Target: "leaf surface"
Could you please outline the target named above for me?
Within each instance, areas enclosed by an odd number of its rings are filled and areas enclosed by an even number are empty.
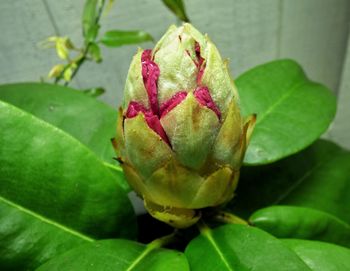
[[[136,30],[132,31],[116,30],[112,30],[105,32],[101,39],[100,42],[109,47],[119,47],[124,45],[137,44],[143,42],[149,41],[153,41],[153,40],[152,36],[148,33],[144,31]]]
[[[58,255],[76,246],[92,242],[92,239],[65,226],[42,216],[5,199],[0,196],[0,270],[32,270],[53,257]]]
[[[311,270],[316,271],[331,271],[350,270],[350,250],[346,248],[339,246],[327,243],[316,241],[311,241],[292,239],[286,239],[282,242],[289,247],[309,266]]]
[[[272,164],[256,167],[244,167],[241,171],[241,175],[237,191],[237,195],[229,205],[229,209],[238,214],[246,217],[256,210],[271,205],[289,205],[313,208],[333,215],[349,224],[350,222],[350,191],[350,152],[341,148],[330,141],[320,140],[305,150],[295,155]]]
[[[114,176],[98,157],[76,139],[57,128],[9,104],[0,101],[0,196],[6,200],[39,215],[90,236],[98,238],[114,236],[135,236],[135,218],[131,204],[127,197],[126,193],[117,183]],[[4,224],[7,220],[1,220]]]
[[[310,270],[300,258],[292,251],[285,246],[282,242],[263,231],[249,226],[241,225],[225,225],[212,230],[207,229],[199,236],[190,242],[185,251],[187,257],[192,271],[200,271],[204,270],[219,271],[246,271],[250,270],[259,271],[268,270],[275,271]]]
[[[168,270],[177,271],[189,271],[188,263],[183,253],[173,250],[159,248],[155,248],[128,240],[117,239],[113,240],[106,240],[98,241],[94,243],[75,248],[41,266],[37,271],[59,271],[63,270],[68,271],[107,270],[130,271],[141,271],[145,270],[160,271]]]
[[[181,20],[185,22],[189,22],[189,19],[186,13],[185,8],[183,1],[184,0],[162,0],[165,5]]]
[[[68,87],[44,83],[15,83],[17,84],[0,85],[0,100],[10,103],[61,129],[75,137],[92,150],[100,157],[111,164],[115,155],[112,145],[110,141],[115,135],[116,129],[117,112],[107,105],[78,91]]]
[[[239,76],[236,82],[239,91],[242,113],[245,117],[256,112],[257,116],[256,125],[244,159],[245,164],[254,165],[265,164],[273,162],[296,153],[308,146],[320,137],[320,135],[325,132],[335,115],[336,109],[336,99],[329,89],[324,86],[309,80],[299,65],[295,62],[291,60],[277,60],[254,68]]]
[[[350,226],[336,217],[324,212],[309,208],[289,206],[271,206],[257,211],[251,216],[249,220],[251,224],[260,228],[279,238],[313,239],[337,244],[348,247],[350,247]]]
[[[83,32],[84,38],[85,36],[86,43],[94,40],[97,34],[97,32],[98,26],[96,25],[97,11],[97,7],[100,1],[96,0],[86,0],[85,3],[82,15],[82,20]]]

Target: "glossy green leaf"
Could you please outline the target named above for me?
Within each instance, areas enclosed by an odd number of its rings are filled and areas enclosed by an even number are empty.
[[[336,217],[321,211],[316,210],[309,208],[289,206],[271,206],[257,211],[251,216],[249,220],[251,224],[260,228],[279,238],[313,239],[338,244],[344,246],[350,247],[350,225],[341,220]]]
[[[185,257],[182,253],[177,251],[159,248],[155,248],[150,245],[145,245],[127,240],[117,239],[115,240],[106,240],[98,241],[92,244],[86,245],[73,249],[41,266],[37,271],[76,271],[97,270],[140,271],[148,270],[157,271],[189,271],[188,263]]]
[[[86,0],[85,3],[82,16],[83,35],[87,41],[91,41],[91,33],[93,33],[92,29],[96,28],[97,7],[98,1],[98,0]]]
[[[110,172],[114,175],[116,180],[118,180],[118,185],[122,187],[124,190],[124,191],[128,193],[128,192],[132,191],[132,190],[124,175],[123,170],[120,166],[116,166],[111,164],[105,163],[105,166],[110,169]]]
[[[151,35],[146,32],[137,30],[133,31],[113,30],[109,31],[107,31],[103,36],[100,41],[102,43],[106,46],[113,47],[118,47],[124,45],[137,44],[143,42],[149,41],[153,41],[153,39]]]
[[[0,85],[0,100],[10,103],[61,129],[75,137],[92,150],[101,158],[110,163],[114,163],[113,158],[115,155],[111,142],[111,138],[115,137],[116,127],[117,111],[105,104],[82,93],[68,87],[43,83],[17,83],[17,84]]]
[[[309,266],[312,271],[343,271],[350,270],[350,250],[346,248],[339,246],[322,242],[314,241],[310,241],[293,239],[289,240],[287,239],[282,242],[289,247]]]
[[[271,205],[282,204],[287,205],[302,206],[320,210],[338,217],[339,218],[349,224],[350,220],[350,152],[343,149],[330,141],[320,140],[300,153],[293,156],[270,165],[255,167],[246,167],[241,170],[241,175],[239,184],[236,192],[237,196],[230,204],[229,208],[234,212],[245,217],[250,215],[255,210]]]
[[[200,271],[204,270],[219,271],[246,271],[250,270],[259,271],[267,270],[272,271],[276,270],[280,271],[287,270],[289,271],[296,270],[300,271],[305,270],[310,270],[293,251],[284,246],[282,242],[263,231],[249,226],[241,225],[225,225],[212,230],[208,229],[203,230],[201,235],[191,241],[185,251],[187,257],[192,271]]]
[[[273,162],[298,152],[306,147],[319,138],[320,135],[325,132],[334,117],[336,110],[336,99],[326,87],[309,80],[301,68],[296,62],[289,60],[278,60],[256,67],[240,76],[236,81],[240,96],[242,112],[245,117],[255,112],[257,116],[256,126],[246,153],[244,163],[252,165],[265,164]]]
[[[97,238],[116,236],[135,236],[135,218],[132,207],[124,190],[116,183],[115,178],[107,167],[87,148],[78,141],[61,130],[9,104],[0,101],[0,196],[18,206],[29,210],[34,213],[78,231]]]
[[[189,22],[189,19],[186,13],[184,4],[182,0],[162,0],[165,5],[181,20],[185,22]]]
[[[53,257],[58,255],[76,246],[92,242],[92,239],[84,235],[46,218],[0,197],[0,270],[14,270],[18,271],[23,270],[33,270],[37,267]]]
[[[93,97],[98,97],[104,94],[105,93],[105,89],[100,87],[98,88],[92,88],[83,90],[82,92],[87,95]]]

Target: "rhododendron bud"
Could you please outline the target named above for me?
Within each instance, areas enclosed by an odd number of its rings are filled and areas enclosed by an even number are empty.
[[[117,136],[115,143],[117,154],[129,183],[139,196],[143,198],[146,209],[154,217],[178,228],[188,227],[199,219],[202,208],[218,206],[227,202],[233,197],[239,175],[239,171],[255,119],[253,116],[244,122],[240,114],[237,91],[228,71],[227,62],[223,60],[214,44],[188,23],[180,27],[171,26],[152,50],[139,50],[132,61],[126,81],[123,106],[120,110]]]

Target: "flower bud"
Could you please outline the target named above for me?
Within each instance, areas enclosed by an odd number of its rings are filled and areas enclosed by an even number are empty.
[[[255,120],[254,115],[244,122],[240,114],[238,94],[227,67],[227,61],[223,60],[214,44],[191,25],[186,23],[180,27],[171,26],[152,50],[139,50],[132,60],[125,85],[123,105],[119,115],[117,137],[115,143],[117,154],[125,173],[127,180],[140,197],[144,199],[145,207],[152,216],[177,228],[185,228],[195,223],[200,217],[201,209],[218,206],[232,199],[238,181],[239,171]]]

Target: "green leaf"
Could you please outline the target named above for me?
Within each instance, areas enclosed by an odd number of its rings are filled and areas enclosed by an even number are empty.
[[[53,257],[58,255],[76,246],[92,242],[92,239],[84,235],[46,218],[5,199],[0,196],[0,270],[32,270]]]
[[[133,31],[111,30],[112,31],[107,31],[103,36],[100,41],[102,43],[106,46],[113,47],[118,47],[124,45],[137,44],[143,42],[149,41],[153,41],[153,39],[151,35],[146,32],[137,30]]]
[[[87,95],[93,97],[98,97],[104,94],[105,93],[105,89],[101,87],[97,87],[99,88],[92,88],[83,90],[82,92]]]
[[[18,84],[0,85],[0,99],[16,106],[48,122],[70,134],[94,151],[99,157],[110,163],[114,163],[113,158],[115,155],[110,139],[115,137],[116,129],[117,112],[107,105],[76,90],[62,86],[43,83],[16,83]]]
[[[341,220],[336,217],[321,211],[308,208],[289,206],[272,206],[256,211],[249,219],[251,224],[260,228],[279,238],[311,239],[334,243],[344,246],[350,247],[350,225]]]
[[[306,147],[316,140],[327,128],[334,117],[336,110],[336,100],[334,96],[326,87],[309,80],[301,68],[296,62],[289,60],[279,60],[256,67],[240,76],[236,81],[240,96],[241,106],[243,115],[247,116],[253,113],[257,113],[257,122],[248,148],[246,154],[244,162],[251,165],[265,164],[273,162],[298,152]]]
[[[177,251],[159,248],[155,248],[128,240],[117,239],[115,240],[106,240],[98,241],[92,244],[86,245],[73,249],[41,266],[37,271],[59,271],[63,270],[66,271],[105,270],[132,271],[143,270],[162,271],[166,270],[177,271],[188,271],[189,269],[187,261],[185,257],[182,253]]]
[[[85,3],[82,16],[83,35],[87,41],[90,41],[91,37],[91,36],[87,38],[88,34],[92,32],[92,33],[96,32],[91,30],[96,28],[97,6],[99,0],[86,0]]]
[[[51,69],[48,75],[48,78],[56,78],[60,76],[63,71],[65,67],[63,64],[56,64],[58,65],[54,65]]]
[[[117,112],[107,105],[97,100],[85,96],[95,97],[105,91],[101,88],[90,89],[83,91],[84,95],[78,91],[68,87],[43,83],[15,83],[17,84],[0,85],[0,99],[12,104],[48,122],[70,134],[79,140],[97,154],[101,159],[105,160],[112,169],[118,173],[114,175],[118,184],[124,187],[129,187],[121,168],[113,159],[115,152],[112,146],[110,139],[115,137]]]
[[[315,241],[297,240],[287,240],[287,239],[282,242],[289,247],[309,266],[312,271],[341,271],[350,270],[350,250],[346,248],[339,246],[322,242]]]
[[[100,63],[102,60],[100,48],[97,43],[92,42],[91,44],[90,42],[89,49],[89,53],[92,58],[96,63]]]
[[[185,7],[182,0],[162,0],[165,5],[181,20],[185,22],[190,22],[185,10]]]
[[[61,130],[9,104],[0,101],[0,196],[18,206],[27,209],[36,214],[90,236],[98,238],[117,236],[135,236],[135,218],[131,204],[124,190],[118,185],[109,169],[105,167],[100,159],[81,143]]]
[[[98,31],[99,33],[100,25],[98,24],[94,24],[96,25],[91,26],[88,31],[85,38],[85,42],[86,44],[91,43],[89,44],[94,43],[94,40],[95,42],[97,35],[98,37]]]
[[[187,257],[192,271],[212,270],[229,271],[246,271],[251,270],[258,271],[267,270],[272,271],[276,270],[280,271],[287,270],[289,271],[296,270],[300,271],[305,270],[310,270],[293,251],[284,246],[282,242],[259,229],[243,225],[224,225],[213,230],[207,229],[203,230],[201,235],[191,241],[184,252]]]
[[[111,164],[105,163],[105,166],[109,168],[111,173],[116,177],[114,178],[118,181],[118,185],[122,187],[127,193],[132,191],[132,190],[127,181],[123,172],[123,170],[120,166],[116,166]]]
[[[74,68],[70,65],[64,70],[63,75],[63,79],[67,82],[71,81],[74,70]]]
[[[305,150],[293,156],[272,164],[258,167],[244,167],[241,171],[240,183],[236,192],[237,196],[230,204],[229,209],[236,213],[245,217],[257,209],[272,205],[281,204],[307,207],[323,211],[339,218],[349,224],[350,222],[350,152],[342,149],[334,143],[323,140],[320,140]]]

